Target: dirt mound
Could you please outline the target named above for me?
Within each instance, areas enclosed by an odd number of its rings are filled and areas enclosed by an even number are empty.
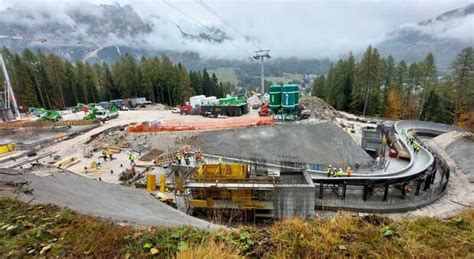
[[[357,164],[364,165],[368,164],[371,159],[352,139],[348,134],[331,122],[306,125],[282,124],[271,127],[265,126],[253,128],[249,128],[204,132],[195,137],[184,139],[184,143],[197,147],[207,153],[230,157],[250,159],[255,158],[264,159],[270,162],[278,162],[282,161],[301,162],[313,164],[328,164],[344,166]]]
[[[315,96],[305,96],[300,99],[300,104],[304,106],[305,109],[310,111],[310,118],[315,118],[320,120],[324,120],[333,121],[338,116],[338,112],[330,105],[328,104],[323,100]]]
[[[155,103],[155,104],[146,105],[145,107],[138,107],[134,109],[136,110],[140,110],[147,111],[156,110],[160,111],[165,110],[169,110],[170,108],[164,105],[159,103]]]

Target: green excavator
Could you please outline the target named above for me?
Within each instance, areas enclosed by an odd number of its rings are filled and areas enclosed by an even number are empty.
[[[39,122],[49,121],[54,122],[58,121],[62,118],[61,114],[57,111],[53,110],[44,110],[44,111],[37,120]]]

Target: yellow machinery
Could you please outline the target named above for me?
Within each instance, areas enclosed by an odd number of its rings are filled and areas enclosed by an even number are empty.
[[[165,192],[166,177],[165,175],[161,175],[160,178],[160,192]]]
[[[205,164],[200,166],[197,170],[197,174],[195,174],[195,180],[201,181],[216,180],[228,181],[232,182],[234,180],[243,180],[248,178],[248,165],[242,164]]]
[[[154,174],[148,174],[147,177],[147,191],[152,192],[156,191],[156,175]]]
[[[55,166],[61,169],[65,169],[76,164],[80,162],[80,160],[76,157],[70,157],[68,158],[67,158],[54,164],[54,166]]]
[[[2,154],[14,151],[15,150],[15,146],[12,144],[7,144],[3,145],[0,145],[0,154]]]
[[[210,188],[199,188],[194,190],[194,198],[189,200],[189,204],[193,207],[202,208],[217,208],[218,204],[226,201],[234,204],[239,208],[245,209],[262,208],[268,205],[266,202],[257,202],[253,200],[253,193],[252,189],[240,189],[218,188],[212,187]],[[248,170],[248,165],[244,164],[205,164],[200,166],[194,174],[191,181],[199,182],[226,183],[250,181]]]

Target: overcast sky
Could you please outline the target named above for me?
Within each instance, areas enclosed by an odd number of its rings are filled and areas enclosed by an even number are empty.
[[[249,55],[243,49],[253,52],[257,47],[270,48],[273,56],[335,57],[350,50],[359,51],[371,44],[376,44],[397,27],[431,18],[450,10],[468,5],[472,1],[460,0],[382,0],[376,1],[362,0],[274,1],[201,0],[234,26],[238,31],[255,39],[255,44],[249,43],[210,12],[200,5],[197,0],[183,1],[175,1],[167,0],[179,9],[187,13],[200,23],[207,25],[215,25],[223,29],[235,39],[234,44],[228,44],[225,50],[235,56]],[[160,39],[160,43],[170,48],[185,49],[174,41],[176,36],[166,32],[166,28],[175,31],[175,24],[179,24],[188,32],[197,34],[203,28],[162,1],[154,0],[145,1],[123,0],[93,0],[85,2],[94,3],[108,3],[130,4],[140,16],[155,23],[156,30],[161,31],[152,37]],[[0,9],[3,10],[14,5],[53,10],[57,9],[66,2],[74,4],[85,1],[66,0],[62,1],[36,0],[0,0]],[[209,46],[197,45],[192,47],[204,51],[209,50]],[[160,16],[161,20],[151,17]]]

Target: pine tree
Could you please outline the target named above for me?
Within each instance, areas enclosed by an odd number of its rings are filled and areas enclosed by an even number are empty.
[[[28,70],[28,74],[33,80],[35,88],[35,94],[39,103],[42,107],[46,107],[46,102],[44,96],[44,91],[43,86],[39,83],[37,75],[38,73],[38,65],[39,63],[36,56],[27,48],[23,51],[22,55],[22,59]]]
[[[317,77],[316,77],[313,82],[312,95],[315,96],[316,96],[322,99],[325,99],[326,95],[325,96],[326,83],[326,79],[325,75],[321,75]]]
[[[457,121],[460,114],[467,112],[469,107],[469,103],[472,103],[472,99],[474,99],[474,61],[473,48],[469,47],[462,50],[458,55],[455,60],[453,64],[453,80],[456,100],[455,104],[455,121]]]
[[[379,111],[380,103],[380,90],[379,85],[381,73],[381,64],[379,55],[377,49],[373,48],[370,45],[363,56],[363,58],[356,68],[354,89],[353,92],[353,100],[351,106],[351,110],[357,112],[362,112],[362,114],[377,115]]]
[[[178,85],[177,79],[179,78],[175,74],[176,69],[169,58],[166,56],[162,56],[160,62],[160,66],[158,70],[159,76],[159,85],[161,86],[163,101],[169,105],[174,105],[173,96],[173,89]]]
[[[77,95],[78,102],[83,103],[88,103],[89,101],[89,95],[88,90],[86,84],[87,84],[86,77],[86,73],[85,64],[81,61],[79,60],[75,62],[75,76],[76,80],[74,88],[77,89],[74,91],[78,94]]]
[[[11,62],[14,68],[13,72],[14,76],[11,78],[15,80],[12,83],[12,86],[16,94],[16,98],[19,106],[20,111],[26,111],[30,107],[38,107],[38,101],[35,94],[35,88],[33,80],[28,72],[30,72],[26,64],[23,62],[18,54],[14,54],[14,58]]]
[[[212,96],[216,96],[220,95],[218,93],[218,80],[215,74],[216,73],[212,73],[211,80],[211,91],[209,95]]]
[[[417,104],[417,94],[420,83],[420,71],[418,63],[412,63],[409,65],[407,79],[407,84],[404,97],[404,103],[402,111],[402,117],[405,119],[410,119],[415,117],[416,110]]]
[[[186,70],[183,66],[180,65],[178,66],[179,70],[179,83],[180,95],[178,101],[180,103],[184,104],[184,102],[190,98],[193,94],[193,90],[191,86],[191,83],[190,79]]]
[[[203,93],[201,93],[207,96],[210,96],[212,91],[212,81],[206,69],[204,69],[203,72],[203,79],[202,83],[203,87]]]
[[[147,99],[153,101],[151,102],[155,102],[154,86],[156,83],[156,78],[155,74],[157,70],[154,66],[153,61],[149,59],[143,57],[140,62],[139,65],[139,69],[141,76],[140,84],[141,88],[141,91]]]
[[[418,113],[421,119],[424,107],[427,101],[428,93],[431,93],[436,85],[437,81],[437,72],[434,57],[432,53],[429,53],[421,64],[420,66],[421,76],[421,87],[420,92],[421,90],[420,104]],[[431,100],[436,100],[437,96],[433,95],[432,96]]]
[[[74,106],[78,103],[80,102],[79,99],[77,88],[78,84],[74,66],[69,62],[65,60],[65,71],[66,79],[64,83],[64,87],[65,93],[67,93],[65,96],[65,101],[68,106]]]

